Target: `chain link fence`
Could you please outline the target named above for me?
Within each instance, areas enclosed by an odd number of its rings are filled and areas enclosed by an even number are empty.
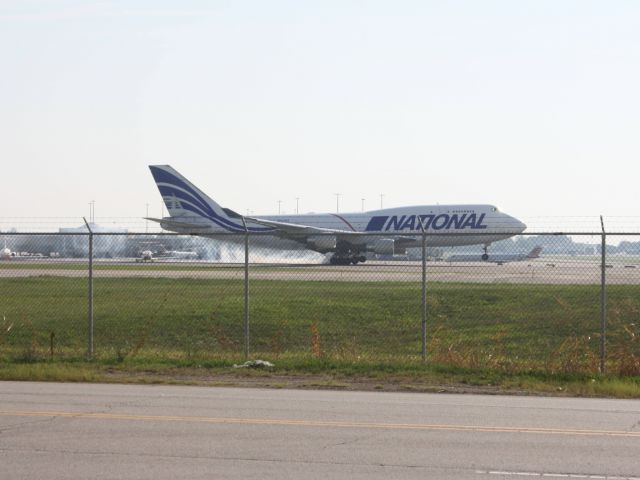
[[[170,234],[92,233],[41,233],[3,233],[5,244],[0,263],[0,357],[12,361],[93,357],[118,361],[134,358],[167,359],[226,359],[238,361],[246,357],[273,360],[303,358],[380,362],[429,362],[473,368],[489,368],[503,371],[602,372],[640,376],[640,233],[594,233],[521,235],[491,245],[488,260],[482,260],[483,247],[431,247],[433,236],[424,236],[425,246],[393,255],[367,254],[366,262],[355,265],[331,265],[327,256],[299,248],[294,241],[253,234],[211,238]]]

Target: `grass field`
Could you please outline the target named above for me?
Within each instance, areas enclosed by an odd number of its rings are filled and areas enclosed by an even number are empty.
[[[466,368],[492,369],[503,372],[540,371],[554,373],[597,372],[600,337],[599,287],[586,285],[430,284],[428,291],[428,349],[430,362]],[[253,357],[285,361],[312,359],[346,362],[379,362],[412,363],[420,360],[421,342],[420,285],[416,283],[280,281],[252,280],[250,302],[250,346]],[[94,339],[96,358],[108,361],[171,359],[178,361],[200,359],[235,361],[243,359],[243,282],[236,280],[137,278],[99,278],[94,280]],[[87,279],[42,277],[0,279],[0,359],[16,362],[83,358],[87,343]],[[640,285],[608,286],[607,370],[624,375],[640,375]]]

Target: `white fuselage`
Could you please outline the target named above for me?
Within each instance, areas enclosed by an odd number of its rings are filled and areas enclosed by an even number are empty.
[[[493,205],[432,205],[392,208],[365,212],[329,214],[288,214],[260,216],[259,219],[283,223],[351,233],[355,232],[366,235],[352,237],[350,241],[354,243],[365,243],[375,237],[408,237],[402,242],[405,247],[419,246],[423,225],[429,246],[456,246],[482,244],[486,245],[519,234],[526,228],[525,224],[513,217],[501,212]],[[196,230],[199,235],[210,235],[224,233],[243,233],[242,220],[238,219],[233,222],[241,228],[230,229],[228,225],[222,226],[199,216],[184,216],[185,223],[196,223],[202,226]],[[265,234],[277,231],[259,224],[247,222],[247,227],[250,232]],[[183,233],[193,233],[193,228],[182,228],[166,223],[162,228]],[[173,216],[165,220],[180,221],[180,217]]]

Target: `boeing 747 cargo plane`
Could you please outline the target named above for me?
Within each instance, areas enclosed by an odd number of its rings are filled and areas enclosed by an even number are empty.
[[[329,263],[342,265],[355,264],[366,261],[365,252],[372,252],[385,255],[405,253],[407,248],[420,247],[423,228],[426,235],[427,245],[432,247],[443,246],[484,245],[483,261],[489,259],[487,249],[491,243],[519,234],[527,228],[524,223],[490,205],[432,205],[401,207],[354,213],[334,214],[304,214],[252,217],[242,216],[227,208],[223,208],[168,165],[154,165],[150,169],[170,216],[162,218],[147,218],[159,223],[163,229],[178,233],[193,234],[213,238],[222,234],[243,234],[247,232],[271,236],[292,241],[308,249],[323,253],[333,253]]]
[[[540,254],[542,250],[542,246],[535,246],[529,253],[509,254],[492,254],[487,261],[501,265],[505,263],[518,262],[533,260],[540,258]],[[467,254],[455,254],[457,255],[452,255],[445,259],[446,262],[477,262],[483,260],[481,255]]]

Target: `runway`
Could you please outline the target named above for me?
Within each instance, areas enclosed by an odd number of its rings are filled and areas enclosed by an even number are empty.
[[[271,390],[165,386],[22,383],[7,382],[0,384],[0,456],[6,478],[84,478],[172,479],[177,478],[278,478],[410,478],[467,479],[532,478],[640,479],[640,402],[621,400],[393,393]]]
[[[490,263],[463,263],[429,262],[427,266],[427,280],[434,282],[542,284],[601,284],[601,265],[596,262],[573,261],[564,259],[539,259],[535,261],[509,263],[501,265]],[[372,282],[421,282],[421,262],[374,262],[353,266],[339,266],[312,264],[250,264],[250,279],[257,280]],[[244,276],[243,264],[219,264],[199,262],[167,262],[147,264],[111,260],[95,262],[94,278],[184,278],[242,280]],[[89,274],[86,266],[71,268],[62,261],[35,264],[0,265],[0,278],[20,278],[36,276],[85,277]],[[606,284],[640,284],[640,265],[618,263],[609,265],[606,269]]]

